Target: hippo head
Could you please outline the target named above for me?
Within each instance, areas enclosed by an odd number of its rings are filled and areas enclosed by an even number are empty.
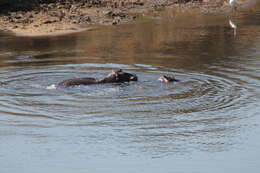
[[[180,81],[173,76],[167,76],[163,75],[165,76],[160,77],[158,80],[165,83],[173,82],[177,82]]]
[[[100,80],[100,82],[109,83],[117,83],[124,82],[137,81],[138,79],[138,77],[134,74],[129,73],[125,72],[124,72],[120,69],[121,70],[114,71],[107,75],[107,76]]]

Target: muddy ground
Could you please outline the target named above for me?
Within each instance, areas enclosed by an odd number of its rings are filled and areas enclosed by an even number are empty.
[[[1,0],[0,5],[0,29],[20,35],[36,36],[41,35],[62,33],[78,31],[78,30],[91,28],[92,25],[117,25],[121,23],[133,20],[140,16],[141,16],[155,10],[167,7],[174,8],[178,8],[184,11],[192,8],[196,8],[205,13],[212,12],[217,12],[224,8],[230,8],[230,5],[224,0]]]

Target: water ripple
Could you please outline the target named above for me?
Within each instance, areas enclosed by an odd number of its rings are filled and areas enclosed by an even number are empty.
[[[126,118],[129,116],[133,117],[138,116],[139,118],[157,115],[161,115],[161,118],[171,119],[175,116],[192,113],[199,112],[226,111],[228,109],[235,109],[237,105],[241,105],[250,95],[249,91],[234,81],[217,76],[195,73],[171,72],[160,71],[153,66],[152,70],[150,66],[144,71],[145,65],[127,66],[130,71],[134,71],[139,77],[140,81],[127,84],[109,84],[101,85],[81,86],[65,89],[59,89],[52,91],[46,89],[46,87],[67,78],[87,76],[92,77],[99,77],[111,72],[102,66],[92,67],[95,65],[87,64],[86,66],[82,65],[76,67],[72,65],[66,66],[57,66],[46,69],[41,69],[21,70],[9,72],[3,70],[0,75],[2,88],[0,89],[3,97],[0,101],[1,109],[1,113],[12,115],[27,116],[35,116],[45,118],[49,118],[73,121],[84,119],[89,122],[92,119],[96,121],[108,121],[120,115]],[[160,83],[157,79],[164,74],[174,74],[181,82],[165,84]],[[125,67],[117,64],[110,64],[113,69]],[[211,120],[222,119],[223,117],[214,116]]]

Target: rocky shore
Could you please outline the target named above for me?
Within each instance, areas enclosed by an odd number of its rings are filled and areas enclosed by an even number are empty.
[[[75,32],[86,29],[91,28],[91,25],[118,25],[118,24],[136,19],[138,16],[149,13],[151,11],[165,7],[178,8],[185,10],[192,8],[197,8],[204,12],[213,12],[224,7],[231,6],[224,0],[1,0],[0,5],[0,25],[1,29],[18,35],[37,36],[42,35],[57,34],[71,32]]]

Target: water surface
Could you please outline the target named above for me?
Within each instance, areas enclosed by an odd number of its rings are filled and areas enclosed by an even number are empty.
[[[98,27],[91,31],[59,37],[38,37],[32,38],[11,36],[4,33],[0,33],[0,149],[0,169],[2,173],[17,172],[35,173],[54,172],[189,172],[200,173],[217,172],[259,173],[260,144],[260,108],[260,3],[249,9],[229,14],[208,15],[188,13],[184,15],[167,10],[121,26]],[[137,74],[140,81],[130,83],[81,86],[66,89],[48,90],[46,87],[71,77],[100,77],[118,68]],[[164,84],[156,80],[163,75],[175,75],[181,82]],[[229,19],[237,25],[236,36],[229,24]]]

